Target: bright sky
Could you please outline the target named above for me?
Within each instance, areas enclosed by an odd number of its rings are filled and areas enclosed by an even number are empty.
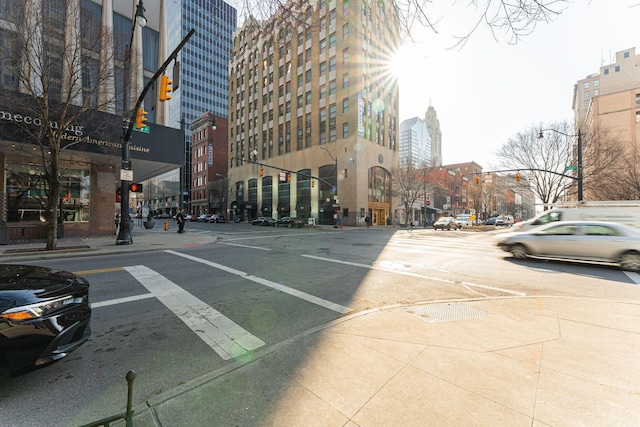
[[[509,45],[507,37],[502,36],[497,43],[486,25],[481,25],[462,50],[445,50],[455,42],[452,36],[468,32],[470,15],[477,13],[472,7],[465,9],[466,1],[457,1],[453,12],[449,9],[432,15],[441,17],[438,34],[427,32],[412,45],[404,47],[399,57],[404,65],[400,72],[400,121],[417,116],[423,118],[429,104],[434,107],[438,116],[442,133],[443,164],[476,161],[486,170],[497,165],[496,151],[518,132],[539,124],[572,119],[573,86],[578,80],[598,71],[600,66],[612,63],[616,52],[636,46],[636,54],[640,54],[640,6],[629,7],[640,2],[633,0],[578,0],[571,4],[552,23],[539,23],[534,32],[515,45]]]

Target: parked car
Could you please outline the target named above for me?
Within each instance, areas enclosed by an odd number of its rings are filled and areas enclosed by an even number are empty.
[[[268,226],[272,226],[276,224],[276,220],[271,217],[258,217],[258,218],[252,221],[252,225]]]
[[[469,227],[473,225],[469,215],[460,215],[455,218],[456,225],[457,224],[459,228],[463,227]]]
[[[70,272],[28,265],[0,265],[0,380],[44,366],[59,360],[75,350],[88,340],[91,334],[90,325],[91,310],[89,300],[89,283],[83,278]]]
[[[226,221],[224,216],[216,214],[214,214],[209,218],[209,222],[212,223],[225,223],[225,221]]]
[[[496,237],[496,243],[503,250],[511,253],[514,258],[523,258],[532,257],[554,259],[573,260],[617,264],[625,270],[640,271],[640,231],[617,223],[593,221],[569,221],[567,222],[554,222],[540,226],[528,231],[507,234]]]
[[[194,219],[194,217],[192,215],[188,214],[185,215],[185,220],[188,221],[193,221]]]
[[[154,217],[157,219],[170,219],[173,217],[169,214],[163,213],[162,214],[158,214]]]
[[[513,216],[507,215],[502,215],[495,218],[495,226],[503,226],[510,227],[514,224],[514,220]]]
[[[196,221],[199,222],[208,222],[210,218],[210,214],[208,214],[204,213],[206,214],[201,214],[197,217]]]
[[[485,225],[495,225],[496,219],[496,217],[491,217],[486,220]]]
[[[301,228],[305,225],[304,221],[298,219],[293,217],[283,217],[278,220],[277,220],[275,225],[278,227],[290,227],[288,228],[296,227]]]
[[[456,222],[456,221],[454,217],[440,217],[433,225],[434,230],[456,230],[460,228]]]

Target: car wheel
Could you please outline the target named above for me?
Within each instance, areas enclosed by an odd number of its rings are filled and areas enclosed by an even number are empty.
[[[518,244],[514,245],[511,249],[512,256],[517,259],[523,259],[527,258],[529,254],[527,249],[524,245]]]
[[[621,256],[620,260],[620,264],[621,268],[625,270],[636,271],[640,271],[640,253],[634,252],[626,252]]]

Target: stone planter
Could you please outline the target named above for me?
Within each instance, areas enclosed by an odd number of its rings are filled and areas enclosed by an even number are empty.
[[[155,225],[155,221],[151,220],[153,221],[143,221],[143,225],[145,229],[153,229]]]

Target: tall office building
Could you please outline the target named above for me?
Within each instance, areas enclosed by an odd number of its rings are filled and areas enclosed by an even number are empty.
[[[441,166],[443,161],[442,150],[442,133],[440,129],[440,126],[435,109],[430,105],[425,115],[425,121],[431,140],[431,146],[432,166]]]
[[[402,121],[400,125],[399,142],[399,161],[400,167],[407,167],[410,165],[415,169],[432,166],[432,160],[431,150],[432,142],[425,121],[417,117]]]
[[[302,0],[294,4],[295,12],[277,15],[265,22],[247,20],[234,37],[229,90],[229,172],[231,205],[236,215],[243,218],[262,215],[275,217],[292,216],[319,221],[325,224],[341,219],[346,225],[362,224],[368,214],[374,225],[390,223],[394,210],[391,198],[391,170],[397,163],[398,135],[398,86],[389,73],[388,62],[399,43],[397,15],[391,2]]]
[[[185,46],[180,55],[181,69],[179,88],[172,93],[169,121],[169,126],[183,128],[185,135],[185,164],[180,173],[180,184],[182,196],[186,198],[192,185],[191,142],[191,132],[190,127],[199,117],[208,112],[214,116],[226,118],[228,114],[228,65],[232,48],[232,37],[237,25],[236,9],[222,0],[167,0],[167,27],[168,49],[170,53],[193,28],[197,31]]]

